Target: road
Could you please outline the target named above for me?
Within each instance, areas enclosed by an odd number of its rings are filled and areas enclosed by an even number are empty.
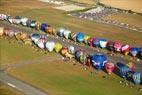
[[[32,86],[25,83],[21,81],[16,79],[13,77],[2,71],[0,71],[0,81],[5,84],[9,85],[10,87],[14,88],[23,93],[26,95],[48,95],[46,93],[36,88],[32,87]]]

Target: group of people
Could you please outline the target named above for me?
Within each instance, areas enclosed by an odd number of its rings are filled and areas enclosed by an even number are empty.
[[[23,41],[27,40],[39,48],[43,50],[46,50],[50,52],[54,51],[61,54],[66,57],[70,58],[75,57],[75,59],[81,63],[81,64],[86,65],[93,67],[94,67],[98,70],[102,70],[103,69],[110,74],[115,71],[118,70],[120,76],[124,78],[131,79],[136,84],[140,84],[142,81],[142,73],[134,71],[134,65],[125,65],[121,63],[115,64],[108,62],[108,61],[107,57],[103,54],[88,54],[84,51],[82,49],[78,49],[73,46],[64,46],[60,43],[56,43],[58,42],[48,40],[48,36],[45,34],[31,33],[29,34],[25,32],[20,32],[16,31],[13,29],[0,28],[0,36],[15,37],[16,37],[17,40],[18,38]],[[100,39],[92,37],[85,35],[81,32],[75,33],[73,33],[69,30],[63,29],[65,28],[60,28],[56,30],[52,27],[51,26],[46,24],[47,23],[42,23],[28,19],[29,18],[22,18],[18,16],[13,18],[13,17],[5,15],[0,15],[0,19],[2,20],[6,20],[13,24],[21,24],[24,26],[26,26],[37,29],[37,30],[41,30],[47,33],[54,34],[52,35],[57,35],[61,37],[63,37],[67,39],[71,39],[75,41],[82,42],[83,42],[90,45],[90,46],[97,47],[106,48],[106,47],[115,51],[119,52],[122,50],[122,46],[121,43],[112,42],[108,42],[108,41],[104,39]],[[127,45],[125,45],[124,50],[129,46]],[[131,50],[133,50],[133,48],[128,49]],[[19,35],[19,36],[16,35],[20,34]]]

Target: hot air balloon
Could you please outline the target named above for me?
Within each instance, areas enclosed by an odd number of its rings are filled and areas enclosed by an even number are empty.
[[[48,31],[48,27],[50,27],[50,25],[48,25],[45,23],[41,23],[41,27],[40,25],[41,30],[47,33]]]
[[[21,23],[23,26],[27,26],[27,24],[28,18],[24,17],[25,18],[21,18]]]
[[[60,28],[58,29],[57,30],[57,35],[61,37],[65,36],[64,35],[64,34],[65,29],[64,28]]]
[[[31,27],[31,24],[32,20],[28,19],[26,22],[27,27]]]
[[[110,41],[108,41],[107,45],[107,49],[111,51],[114,51],[114,47],[112,46],[114,46],[114,42]]]
[[[15,19],[14,25],[15,24],[20,24],[21,22],[21,17],[19,16],[15,16],[14,20]]]
[[[133,82],[133,74],[136,72],[132,71],[128,71],[126,74],[127,81],[128,80]]]
[[[130,48],[130,54],[134,57],[136,57],[138,53],[138,48],[137,47],[134,47]]]
[[[128,45],[122,45],[121,50],[121,51],[124,55],[128,55],[128,54],[130,50],[130,46]]]
[[[114,41],[114,49],[116,52],[120,52],[121,50],[122,44],[121,43],[116,41],[115,43]]]
[[[49,42],[45,42],[47,43],[45,44],[46,48],[49,52],[53,51],[53,50],[55,46],[55,42],[51,41],[47,41]]]
[[[65,56],[68,51],[68,48],[67,47],[63,47],[60,51],[63,56]]]
[[[88,39],[91,37],[89,35],[85,35],[84,38],[84,43],[87,44],[88,44]]]
[[[34,43],[40,48],[43,49],[45,48],[45,43],[47,42],[47,38],[42,35],[38,40],[38,41]]]
[[[141,82],[141,73],[135,72],[133,75],[133,80],[135,84],[140,84]]]
[[[94,38],[92,43],[93,43],[94,48],[95,47],[99,47],[100,45],[99,41],[101,40],[98,38]]]
[[[116,66],[119,71],[119,73],[122,78],[126,78],[126,74],[129,70],[130,72],[130,68],[127,66],[121,63],[117,63],[117,65]]]
[[[74,41],[76,41],[76,37],[78,33],[76,33],[72,32],[71,35],[71,39]]]
[[[3,36],[4,32],[4,27],[0,27],[0,36]]]
[[[93,47],[93,42],[94,38],[92,37],[90,37],[87,41],[89,46]]]
[[[71,36],[71,31],[69,30],[65,30],[63,34],[66,39],[69,39]]]
[[[107,57],[105,55],[101,54],[93,54],[91,58],[92,65],[98,70],[100,70],[104,68],[105,64],[107,61]]]
[[[113,71],[115,67],[116,66],[112,63],[107,62],[105,65],[105,70],[109,73],[107,74],[112,74]]]
[[[83,55],[83,51],[82,50],[78,50],[75,52],[75,56],[76,60],[80,61],[80,56]]]
[[[81,55],[80,54],[79,62],[80,60],[81,64],[84,64],[85,65],[87,61],[87,55],[85,54]]]
[[[40,25],[41,25],[39,21],[36,21],[35,29],[38,30],[40,30]]]
[[[32,28],[36,28],[36,21],[32,20],[34,21],[31,21],[30,26]]]
[[[8,15],[2,14],[0,14],[0,20],[6,20],[7,16]]]
[[[53,27],[49,26],[47,31],[48,31],[49,34],[55,34],[55,29]]]
[[[107,44],[107,40],[105,39],[100,39],[99,42],[101,48],[106,48]]]
[[[62,45],[60,43],[56,43],[54,49],[56,53],[57,51],[57,53],[62,49]]]
[[[9,37],[11,38],[15,36],[15,33],[18,31],[8,28],[7,27],[4,31],[4,34]]]
[[[38,39],[42,36],[40,34],[34,33],[30,35],[31,40],[34,42],[38,41]]]
[[[77,33],[76,40],[79,42],[83,42],[84,40],[84,34],[82,32],[78,32],[80,33]]]
[[[68,50],[70,54],[74,54],[75,52],[75,47],[74,46],[70,46],[69,45]]]
[[[130,63],[126,64],[130,69],[132,71],[134,71],[134,64],[132,62],[128,62]]]

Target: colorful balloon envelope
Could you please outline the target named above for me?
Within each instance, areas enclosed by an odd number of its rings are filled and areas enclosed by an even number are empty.
[[[15,19],[15,24],[20,24],[21,22],[21,17],[20,16],[16,16]]]
[[[30,35],[31,40],[34,41],[39,39],[40,38],[40,34],[34,33]]]
[[[62,45],[60,43],[56,43],[54,49],[56,53],[57,51],[57,53],[62,49]]]
[[[7,16],[8,15],[2,14],[0,14],[0,20],[6,20]]]
[[[89,46],[93,47],[93,42],[94,38],[92,37],[90,37],[87,41]]]
[[[68,50],[70,54],[74,54],[75,52],[75,47],[74,46],[70,46],[69,45]]]
[[[130,54],[134,57],[136,57],[138,53],[138,48],[134,47],[130,48]]]
[[[30,26],[32,28],[36,28],[36,21],[31,21]]]
[[[108,41],[107,45],[107,49],[111,51],[114,51],[114,47],[112,46],[114,46],[114,42],[110,41]]]
[[[36,21],[36,25],[35,26],[36,30],[40,30],[40,26],[41,28],[40,24],[41,25],[39,21]]]
[[[27,24],[28,18],[24,18],[26,17],[22,18],[21,19],[21,23],[23,26],[27,26]]]
[[[136,72],[132,71],[128,71],[126,74],[127,81],[128,80],[133,82],[133,74]]]
[[[78,32],[80,33],[77,33],[76,40],[79,42],[83,42],[84,40],[84,34],[82,32]]]
[[[63,47],[60,51],[63,56],[65,56],[68,51],[68,48],[67,47]]]
[[[119,73],[122,78],[126,78],[126,73],[130,71],[131,71],[129,67],[121,63],[117,63],[117,65],[116,65],[119,71]]]
[[[45,32],[46,32],[46,30],[48,26],[46,23],[41,23],[40,29]]]
[[[85,35],[84,38],[84,43],[87,44],[88,44],[88,39],[91,37],[89,35]]]
[[[57,31],[57,35],[61,37],[65,36],[64,35],[64,33],[65,29],[63,28],[59,28]]]
[[[45,47],[46,45],[46,49],[50,52],[52,52],[55,46],[55,42],[51,41],[47,41],[49,42],[46,42]]]
[[[141,73],[135,72],[133,75],[133,80],[135,84],[140,84],[141,82]]]
[[[107,40],[104,39],[100,39],[99,42],[101,48],[106,48],[107,44]]]
[[[37,44],[38,47],[42,49],[46,48],[45,47],[45,43],[47,42],[47,39],[43,37],[38,38],[40,39],[34,44]]]
[[[99,47],[100,45],[100,39],[96,38],[94,38],[92,43],[93,43],[94,48],[95,47]]]
[[[48,33],[50,34],[54,34],[54,28],[50,26],[48,28]]]
[[[121,51],[124,55],[128,55],[128,54],[130,50],[130,46],[128,45],[122,45],[121,50]]]
[[[93,54],[91,58],[92,65],[98,70],[100,70],[104,68],[105,64],[107,61],[107,57],[105,55],[101,54]]]
[[[26,22],[27,27],[31,27],[31,23],[32,21],[28,19]]]
[[[71,39],[74,41],[76,41],[76,37],[78,33],[76,33],[72,32],[71,35]]]
[[[112,63],[107,62],[105,65],[105,70],[106,70],[108,74],[112,74],[113,71],[115,67],[116,66]]]
[[[83,51],[81,50],[77,50],[75,53],[75,57],[79,62],[80,60],[80,56],[83,55]]]
[[[86,64],[87,58],[86,54],[82,54],[84,55],[80,55],[79,61],[83,64]]]
[[[116,52],[120,52],[121,50],[122,44],[119,42],[114,42],[114,49]]]
[[[69,39],[71,34],[71,31],[69,30],[65,30],[63,34],[66,39]]]

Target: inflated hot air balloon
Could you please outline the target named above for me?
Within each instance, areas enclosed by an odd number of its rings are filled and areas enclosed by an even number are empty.
[[[30,26],[32,28],[36,28],[36,21],[32,20],[34,21],[31,21]]]
[[[136,72],[132,71],[128,71],[126,74],[127,81],[128,80],[133,82],[133,74]]]
[[[79,60],[82,64],[86,64],[87,60],[87,55],[85,54],[81,55],[80,56]]]
[[[68,47],[68,51],[70,54],[74,54],[75,52],[75,47],[74,46],[70,46]]]
[[[114,51],[114,47],[112,46],[114,46],[114,42],[110,41],[108,41],[107,45],[107,49],[111,51]]]
[[[101,54],[93,54],[91,58],[92,65],[98,70],[100,70],[104,68],[105,64],[107,61],[107,57],[105,55]]]
[[[76,60],[80,61],[80,56],[84,54],[82,50],[78,50],[75,52],[75,56]]]
[[[55,46],[55,42],[51,41],[47,41],[49,42],[46,42],[45,47],[46,45],[46,49],[50,52],[52,52],[53,51]]]
[[[137,47],[134,47],[130,48],[130,54],[134,57],[136,57],[138,53],[138,48]]]
[[[100,39],[99,42],[101,48],[106,48],[107,44],[107,40],[105,39]]]
[[[38,30],[40,30],[40,25],[41,25],[39,21],[36,21],[35,29]]]
[[[69,39],[71,36],[71,31],[69,30],[65,30],[63,33],[64,37],[67,39]]]
[[[77,33],[76,38],[77,41],[79,42],[83,42],[84,40],[84,34],[82,32],[78,32],[80,33]]]
[[[60,52],[64,57],[68,51],[68,48],[67,47],[63,47],[60,51]]]
[[[21,18],[21,23],[23,26],[27,26],[27,24],[28,18],[24,17],[25,18]]]
[[[15,18],[15,22],[13,23],[17,24],[20,24],[21,22],[21,17],[19,16],[15,16],[14,20]]]
[[[65,28],[60,28],[58,29],[57,30],[57,35],[61,37],[65,36],[64,35]]]
[[[119,73],[122,78],[126,78],[126,73],[130,71],[130,68],[127,66],[121,63],[117,63],[117,65],[116,66],[119,71]]]
[[[135,72],[133,75],[133,80],[135,84],[140,84],[141,82],[141,73]]]
[[[2,14],[0,14],[0,20],[6,20],[7,16],[8,15]]]
[[[92,37],[90,37],[87,41],[89,46],[93,47],[93,42],[94,38]]]
[[[26,22],[27,27],[31,27],[31,24],[32,20],[28,19]]]
[[[130,46],[128,45],[122,45],[121,50],[121,51],[124,55],[128,55],[128,54],[130,50]]]
[[[76,41],[76,37],[78,33],[76,33],[72,32],[71,35],[71,39],[74,41]]]
[[[112,74],[113,71],[115,67],[116,66],[112,63],[107,62],[105,65],[105,70],[106,70],[108,74]]]
[[[48,26],[46,23],[41,23],[40,29],[45,32],[46,32],[46,30]]]
[[[0,36],[3,36],[4,32],[4,27],[0,27]]]
[[[54,49],[56,53],[57,51],[57,53],[62,49],[62,45],[60,43],[56,43]]]
[[[45,43],[47,42],[47,38],[43,36],[42,38],[42,35],[38,40],[37,42],[34,43],[40,48],[43,49],[45,48]]]
[[[114,49],[116,52],[120,52],[121,50],[122,44],[119,42],[114,42]]]
[[[132,71],[134,71],[134,64],[132,62],[128,62],[130,63],[126,64],[130,69]]]
[[[31,40],[34,42],[38,41],[38,39],[42,36],[40,34],[34,33],[30,35]]]
[[[89,35],[85,35],[84,38],[84,43],[87,44],[88,44],[88,39],[91,37]]]
[[[9,37],[11,38],[15,36],[15,33],[18,32],[14,30],[9,28],[7,28],[4,30],[4,34]]]
[[[94,38],[92,44],[93,42],[93,47],[99,47],[100,45],[100,39],[98,38]]]
[[[48,31],[49,34],[55,34],[55,29],[53,27],[49,26],[47,31]]]

